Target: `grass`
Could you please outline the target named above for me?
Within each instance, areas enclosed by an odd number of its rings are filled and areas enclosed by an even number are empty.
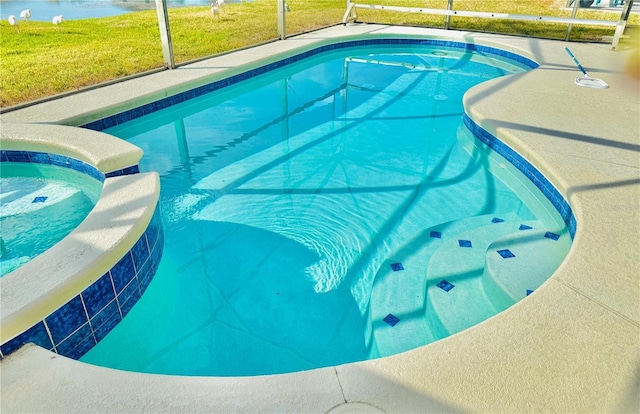
[[[0,24],[0,106],[6,107],[162,67],[163,61],[157,19],[155,11],[141,11],[120,16],[81,20],[70,20],[57,27],[48,22],[21,22],[18,30],[3,20]],[[169,9],[169,15],[175,59],[179,63],[278,38],[275,0],[255,0],[251,2],[228,4],[219,18],[212,15],[208,6]],[[288,35],[299,33],[340,22],[345,10],[346,0],[287,0],[291,10],[286,16]],[[507,20],[451,18],[451,28],[563,39],[567,26]],[[566,0],[521,0],[499,1],[455,0],[455,9],[502,12],[521,14],[541,14],[569,17],[571,12],[561,9]],[[444,27],[444,17],[384,11],[363,10],[358,12],[358,20],[364,22]],[[366,3],[435,8],[446,8],[447,0],[362,0]],[[601,40],[602,36],[614,34],[611,28],[574,26],[572,38],[583,40]],[[617,19],[619,14],[605,14],[580,10],[580,18]]]
[[[564,40],[567,30],[567,26],[563,24],[557,24],[504,19],[492,19],[452,17],[450,23],[450,29],[488,32],[491,33],[514,34],[533,37]],[[482,0],[454,0],[454,9],[472,11],[562,17],[571,18],[571,10],[565,8],[566,0]],[[358,14],[358,21],[436,27],[444,28],[445,17],[441,16],[415,13],[407,13],[362,9]],[[612,36],[615,29],[598,26],[593,26],[573,25],[571,40],[590,41],[601,41],[603,36]],[[393,5],[409,7],[446,9],[448,0],[367,0],[362,3],[385,5]],[[588,9],[579,9],[576,17],[584,19],[615,20],[619,19],[621,13],[605,13]],[[629,22],[638,22],[638,16],[633,16]]]

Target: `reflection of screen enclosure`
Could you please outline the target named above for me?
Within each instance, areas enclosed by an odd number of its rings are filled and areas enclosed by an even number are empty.
[[[165,250],[159,271],[144,297],[121,324],[82,359],[86,361],[129,370],[192,375],[250,375],[294,371],[388,355],[428,343],[486,319],[523,297],[547,278],[567,252],[571,240],[549,202],[500,157],[481,150],[461,127],[463,93],[484,80],[527,70],[523,65],[484,53],[468,53],[461,49],[414,46],[379,46],[352,48],[325,53],[106,130],[144,149],[141,170],[160,171]],[[507,237],[515,240],[502,250],[525,244],[549,261],[541,275],[535,274],[517,294],[500,293],[494,303],[485,292],[503,286],[499,276],[488,282],[483,274],[488,246]],[[542,230],[562,235],[557,244],[541,236]],[[520,239],[519,226],[529,227],[530,244]],[[445,292],[440,286],[443,278],[454,287]],[[387,321],[390,313],[400,320],[392,327]],[[460,247],[458,239],[471,241],[472,247]],[[522,263],[519,258],[510,258],[512,265]]]

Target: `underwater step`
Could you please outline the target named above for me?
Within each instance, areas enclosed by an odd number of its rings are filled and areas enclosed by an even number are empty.
[[[433,324],[439,325],[448,335],[456,333],[481,322],[503,310],[495,307],[493,301],[487,294],[483,286],[482,276],[484,272],[487,248],[496,240],[517,231],[521,228],[529,228],[538,224],[534,221],[519,221],[509,222],[496,222],[459,234],[456,238],[448,240],[432,255],[427,272],[427,300],[428,304],[426,317]]]
[[[471,230],[487,226],[491,227],[510,221],[513,229],[523,222],[512,212],[502,214],[491,214],[465,218],[439,224],[421,232],[389,257],[375,277],[370,300],[370,311],[374,344],[373,349],[377,349],[381,356],[390,355],[401,352],[435,341],[448,335],[437,318],[429,318],[434,312],[427,312],[427,282],[426,273],[432,256],[446,241],[457,242],[459,234],[465,234]]]
[[[75,202],[71,199],[82,197],[82,192],[77,188],[62,183],[54,182],[45,184],[37,188],[33,188],[27,185],[22,186],[23,182],[29,184],[28,179],[16,178],[12,178],[11,185],[15,187],[14,191],[10,191],[9,185],[3,185],[2,193],[0,195],[1,200],[0,207],[0,218],[25,214],[29,214],[35,211],[50,207],[55,204],[66,201],[72,205]]]
[[[499,310],[503,310],[526,297],[546,281],[560,265],[571,246],[571,239],[568,233],[557,233],[544,229],[534,228],[525,232],[521,231],[506,236],[492,243],[489,247],[486,254],[486,264],[482,278],[485,291]]]

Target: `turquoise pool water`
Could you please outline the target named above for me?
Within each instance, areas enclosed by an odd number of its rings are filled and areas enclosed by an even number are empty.
[[[418,46],[368,46],[324,53],[255,78],[105,130],[145,149],[139,168],[161,174],[161,205],[165,235],[165,252],[155,280],[128,316],[81,361],[132,371],[185,375],[258,375],[310,369],[388,355],[432,342],[474,325],[522,299],[547,279],[569,250],[571,239],[559,214],[524,176],[500,157],[482,147],[462,127],[462,96],[467,89],[488,79],[526,71],[523,65],[492,55],[449,48]]]
[[[93,208],[99,197],[102,189],[102,183],[82,173],[66,168],[42,164],[11,162],[2,162],[0,166],[0,231],[2,242],[0,262],[0,275],[4,275],[14,270],[46,250],[62,239],[80,224]]]

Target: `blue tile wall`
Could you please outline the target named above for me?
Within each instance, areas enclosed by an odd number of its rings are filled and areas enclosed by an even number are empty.
[[[524,174],[543,194],[552,204],[561,216],[573,240],[577,227],[577,223],[571,208],[566,200],[562,195],[545,176],[523,157],[511,148],[477,124],[464,112],[463,117],[463,124],[472,132],[475,137],[502,156]]]
[[[194,98],[283,67],[321,53],[336,50],[354,47],[374,45],[413,45],[460,49],[497,56],[517,62],[532,69],[539,66],[535,61],[514,53],[497,48],[461,42],[427,39],[389,38],[379,38],[377,39],[365,39],[342,42],[326,45],[288,57],[254,69],[223,79],[156,101],[82,125],[83,128],[100,131]]]
[[[88,322],[88,317],[84,308],[80,295],[78,295],[64,305],[46,318],[45,319],[45,323],[48,327],[54,344],[58,344],[73,333],[77,329]]]
[[[93,166],[82,161],[69,157],[61,155],[49,153],[27,151],[11,150],[2,150],[0,153],[0,162],[16,162],[46,164],[73,169],[88,175],[99,181],[104,182],[105,178],[124,175],[135,174],[139,173],[139,166],[137,165],[114,171],[105,174]]]
[[[46,349],[51,350],[53,349],[53,343],[43,321],[41,321],[29,329],[19,336],[7,342],[0,347],[0,351],[3,355],[7,355],[20,347],[25,343],[34,343]]]
[[[149,285],[158,268],[163,252],[164,237],[160,217],[159,207],[157,207],[148,227],[130,251],[126,253],[110,271],[104,274],[82,292],[41,321],[18,336],[0,346],[0,357],[4,357],[27,343],[33,343],[71,358],[78,359],[99,342],[130,311]]]

